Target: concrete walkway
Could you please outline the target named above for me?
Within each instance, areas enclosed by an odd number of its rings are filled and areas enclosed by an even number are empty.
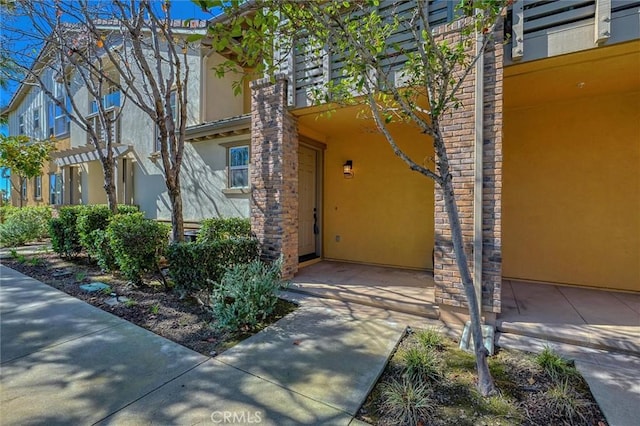
[[[384,368],[388,358],[404,332],[405,324],[384,316],[358,315],[339,306],[304,304],[294,313],[215,358],[206,357],[78,300],[8,268],[0,265],[0,291],[1,333],[0,423],[4,425],[52,424],[146,424],[257,423],[270,425],[317,424],[344,425],[355,424],[354,416]]]

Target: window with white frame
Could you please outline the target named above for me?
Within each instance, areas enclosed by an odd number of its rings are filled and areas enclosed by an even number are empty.
[[[24,135],[25,133],[25,127],[24,114],[20,114],[18,118],[19,129],[18,130],[19,135]]]
[[[247,188],[249,185],[249,145],[240,145],[228,147],[228,188],[234,189],[241,188]]]
[[[61,172],[56,174],[49,174],[49,203],[52,205],[57,205],[62,204],[62,176]]]
[[[33,121],[33,125],[34,129],[39,129],[40,125],[40,109],[38,108],[34,110],[33,111]]]
[[[120,90],[115,86],[110,86],[107,91],[108,92],[101,97],[101,102],[105,110],[107,110],[120,106]],[[98,102],[95,98],[91,103],[91,108],[90,113],[92,114],[98,112]]]
[[[22,179],[21,190],[21,196],[22,200],[26,200],[27,198],[27,179],[25,178]]]
[[[59,136],[68,134],[70,130],[70,117],[65,112],[65,108],[67,111],[71,111],[72,107],[70,97],[65,94],[64,84],[56,79],[54,81],[54,94],[56,99],[50,104],[49,131],[49,136]],[[59,105],[60,102],[64,102],[65,107],[64,108]]]
[[[38,200],[42,200],[42,177],[41,175],[34,177],[34,198]]]

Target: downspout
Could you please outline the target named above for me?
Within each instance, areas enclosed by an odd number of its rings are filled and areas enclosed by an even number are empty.
[[[473,204],[474,208],[473,225],[473,257],[474,285],[480,316],[482,316],[482,275],[483,253],[483,139],[483,115],[484,111],[483,104],[484,82],[484,53],[478,57],[475,67],[475,119],[474,126],[475,130],[474,153],[475,162],[474,167],[474,200]],[[478,54],[482,48],[484,36],[481,32],[476,31],[476,54]],[[475,13],[481,13],[479,10]]]

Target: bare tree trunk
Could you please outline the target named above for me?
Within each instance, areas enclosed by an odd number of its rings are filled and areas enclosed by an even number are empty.
[[[103,161],[104,184],[103,187],[105,190],[107,197],[107,203],[109,208],[113,214],[117,214],[117,197],[115,183],[114,184],[113,167],[109,164],[105,165]]]
[[[176,242],[180,242],[184,240],[183,206],[181,195],[181,189],[179,181],[179,176],[172,171],[167,173],[167,177],[166,182],[169,196],[172,208],[171,218],[172,226],[172,239]]]
[[[24,203],[23,188],[25,184],[25,178],[22,176],[20,176],[19,179],[19,187],[18,192],[20,201],[20,205],[19,205],[22,209]]]
[[[494,383],[489,370],[487,358],[488,352],[483,343],[480,313],[478,307],[478,302],[475,291],[473,280],[471,276],[464,247],[463,238],[455,195],[453,185],[452,176],[448,173],[448,163],[441,184],[451,231],[451,237],[457,266],[461,275],[469,310],[471,326],[471,330],[474,342],[474,347],[478,377],[478,382],[477,387],[482,396],[487,396],[496,392]]]

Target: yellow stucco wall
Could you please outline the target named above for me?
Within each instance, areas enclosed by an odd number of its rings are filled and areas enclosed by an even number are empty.
[[[364,120],[332,117],[315,123],[317,129],[332,129],[325,141],[327,146],[324,156],[324,214],[323,257],[330,259],[414,268],[432,268],[431,257],[434,239],[434,198],[433,181],[410,170],[407,165],[394,154],[383,136],[373,132],[371,122],[367,125]],[[413,128],[406,127],[393,132],[399,142],[413,157],[421,160],[432,156],[433,148],[430,140]],[[344,179],[342,165],[348,160],[352,160],[355,176],[351,179]]]
[[[607,94],[564,101],[547,102],[536,106],[504,110],[503,262],[503,276],[508,277],[628,290],[640,290],[640,91]],[[518,87],[510,87],[508,78],[505,82],[505,95]]]
[[[88,186],[87,190],[83,190],[83,197],[88,198],[83,200],[83,204],[107,204],[107,197],[104,188],[104,174],[100,161],[91,161],[82,165],[82,170],[88,174],[86,174]]]
[[[49,174],[59,171],[53,160],[44,162],[42,170],[42,197],[39,199],[35,199],[35,182],[33,178],[27,181],[27,200],[23,202],[23,206],[40,206],[49,205]],[[63,139],[56,140],[56,151],[61,151],[70,148],[70,138],[65,138]],[[20,194],[16,192],[12,184],[11,191],[11,204],[15,206],[20,206]],[[12,176],[12,181],[18,189],[20,187],[19,180],[16,176]]]

